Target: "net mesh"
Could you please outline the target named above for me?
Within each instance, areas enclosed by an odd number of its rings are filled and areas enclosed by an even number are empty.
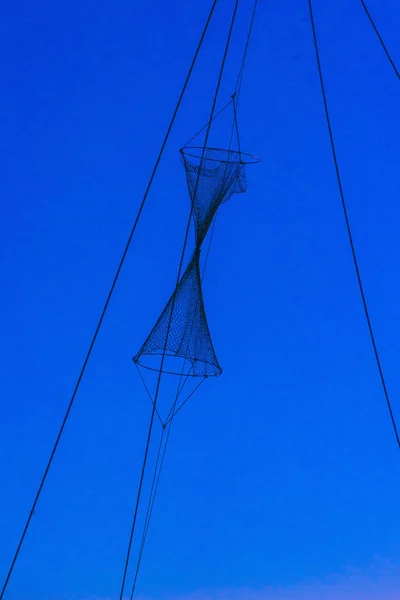
[[[238,151],[209,148],[205,148],[203,153],[203,149],[199,149],[199,156],[195,157],[189,151],[181,150],[181,157],[185,170],[190,197],[192,202],[196,233],[196,244],[198,248],[203,241],[217,209],[222,203],[227,201],[231,198],[232,194],[245,192],[247,188],[245,166],[241,160],[241,155]]]
[[[146,355],[162,355],[165,349],[166,355],[178,357],[191,363],[190,375],[197,377],[219,376],[222,371],[219,365],[213,346],[206,318],[201,287],[199,256],[200,252],[196,250],[177,287],[152,330],[134,359],[139,364],[146,366]],[[178,364],[174,372],[180,376],[181,372]],[[168,332],[169,321],[170,327]]]

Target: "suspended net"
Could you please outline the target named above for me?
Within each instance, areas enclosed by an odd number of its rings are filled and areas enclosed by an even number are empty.
[[[197,248],[201,245],[206,235],[213,218],[219,206],[230,199],[232,194],[245,192],[247,188],[245,162],[256,162],[253,158],[236,151],[210,148],[196,148],[188,147],[181,150],[181,158],[185,169],[188,187],[193,209],[196,233],[196,242]]]
[[[175,291],[172,295],[152,330],[134,359],[137,364],[158,371],[160,367],[160,357],[165,353],[166,357],[180,360],[165,360],[162,372],[180,375],[184,374],[194,377],[200,377],[219,376],[222,371],[219,365],[213,346],[208,326],[205,312],[201,286],[199,258],[200,252],[196,250]],[[154,357],[159,359],[156,363]]]

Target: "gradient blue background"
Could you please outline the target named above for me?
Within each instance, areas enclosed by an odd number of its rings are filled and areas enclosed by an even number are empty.
[[[199,589],[279,588],[353,569],[366,570],[379,557],[400,570],[399,459],[372,353],[350,254],[325,124],[306,0],[260,3],[247,65],[239,115],[243,149],[261,157],[261,164],[248,170],[248,193],[235,197],[220,210],[205,283],[205,301],[214,342],[224,373],[220,379],[207,382],[176,420],[138,587],[144,598],[182,597]],[[0,574],[4,577],[101,309],[211,2],[46,1],[4,3],[0,23],[1,263]],[[215,16],[42,497],[6,596],[7,600],[116,598],[119,590],[150,405],[130,360],[171,292],[190,203],[177,150],[206,120],[233,1],[222,0]],[[394,408],[400,420],[399,203],[399,167],[400,87],[357,0],[315,1],[315,15],[343,182],[370,309]],[[232,92],[253,3],[242,1],[220,97],[220,107]],[[369,5],[395,58],[400,62],[399,19],[396,0],[370,0]]]

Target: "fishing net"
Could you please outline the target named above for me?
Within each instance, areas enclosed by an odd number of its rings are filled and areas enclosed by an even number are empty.
[[[140,350],[134,358],[135,362],[143,366],[151,368],[152,363],[145,360],[150,356],[158,356],[165,355],[182,359],[190,365],[186,373],[194,377],[204,377],[220,375],[222,371],[219,365],[213,346],[208,326],[205,312],[201,286],[199,258],[199,250],[195,252],[176,289],[170,298],[162,313]],[[165,365],[162,371],[182,375],[182,363],[176,362],[172,368],[169,360],[167,369]]]
[[[206,377],[220,375],[222,371],[215,353],[208,326],[202,294],[199,259],[200,249],[214,216],[219,206],[230,199],[233,194],[245,192],[247,188],[245,164],[259,162],[256,158],[238,151],[209,148],[195,148],[186,146],[181,152],[181,159],[185,168],[187,183],[192,204],[196,236],[196,249],[175,290],[143,345],[133,360],[136,364],[156,371],[193,377]]]
[[[230,199],[232,194],[246,192],[247,186],[245,168],[241,153],[236,151],[210,148],[186,148],[181,151],[181,158],[185,169],[188,187],[193,209],[196,233],[196,244],[199,248],[206,235],[215,213],[220,205]]]

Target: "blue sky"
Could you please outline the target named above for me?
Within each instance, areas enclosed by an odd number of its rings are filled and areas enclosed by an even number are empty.
[[[221,207],[204,284],[206,310],[223,377],[206,383],[176,420],[137,590],[143,599],[332,600],[394,598],[400,578],[399,460],[369,341],[352,264],[328,142],[306,0],[289,0],[279,3],[261,2],[249,53],[239,114],[243,149],[262,158],[259,165],[248,169],[248,191]],[[1,374],[0,464],[3,486],[0,498],[0,575],[5,574],[144,190],[210,3],[101,1],[53,3],[41,0],[4,5],[1,23],[1,237]],[[131,361],[171,292],[190,205],[177,149],[206,121],[232,2],[222,0],[180,113],[67,428],[6,596],[7,600],[57,600],[117,599],[150,406]],[[357,1],[315,2],[314,9],[344,188],[371,313],[394,408],[400,419],[398,360],[400,350],[398,205],[399,85]],[[252,3],[243,0],[221,91],[220,107],[232,94]],[[396,0],[370,0],[369,5],[397,63],[400,59]]]

